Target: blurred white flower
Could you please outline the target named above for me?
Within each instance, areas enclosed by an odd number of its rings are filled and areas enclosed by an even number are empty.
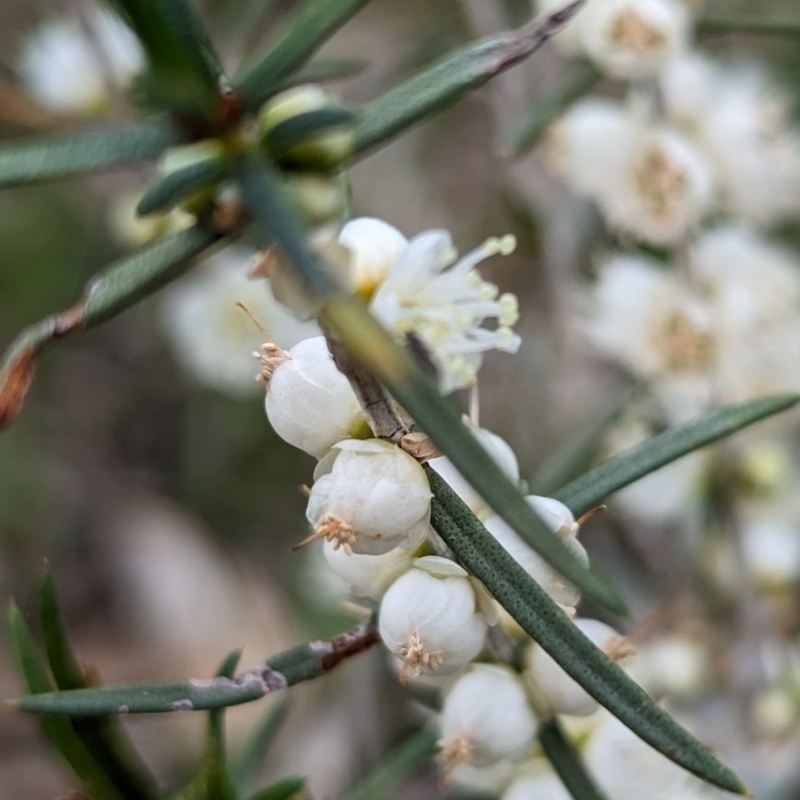
[[[414,334],[428,350],[439,372],[440,387],[445,394],[474,383],[485,351],[493,349],[514,353],[519,349],[520,339],[511,329],[518,319],[518,302],[513,294],[499,295],[497,287],[483,280],[475,268],[480,262],[493,255],[511,253],[516,245],[513,236],[487,240],[482,246],[458,260],[450,235],[444,230],[423,233],[412,239],[394,263],[388,276],[374,294],[371,307],[378,318],[399,336]],[[497,321],[494,329],[482,327],[486,320]]]
[[[408,244],[408,240],[393,226],[379,219],[367,217],[360,217],[352,220],[345,225],[339,234],[338,241],[346,248],[350,255],[350,279],[355,291],[369,298],[377,287],[386,280],[395,262]]]
[[[130,248],[138,248],[160,237],[176,233],[193,225],[197,221],[194,216],[178,206],[167,212],[149,214],[143,217],[136,214],[136,208],[143,195],[143,191],[136,190],[113,199],[109,215],[109,224],[113,235],[123,245]]]
[[[783,519],[768,516],[764,518],[747,519],[742,525],[741,536],[742,555],[747,569],[761,588],[768,591],[788,588],[800,583],[800,526]]]
[[[677,634],[670,634],[639,646],[637,654],[626,666],[626,670],[650,695],[691,698],[704,688],[710,676],[710,660],[708,650],[701,643]]]
[[[738,63],[716,63],[694,52],[677,59],[667,67],[661,80],[667,111],[674,121],[695,137],[713,165],[724,208],[731,214],[753,224],[767,226],[800,215],[800,131],[791,121],[791,99],[770,78],[761,66]]]
[[[248,265],[251,255],[248,251],[232,248],[222,252],[179,281],[164,295],[160,309],[161,322],[180,364],[200,382],[221,391],[244,395],[257,394],[264,388],[254,379],[258,369],[251,354],[264,340],[236,303],[243,302],[280,345],[287,347],[318,332],[316,325],[300,322],[290,315],[272,296],[268,280],[248,278]]]
[[[527,775],[517,778],[502,795],[501,800],[570,800],[571,796],[559,778],[553,772],[535,775]]]
[[[519,766],[507,760],[503,759],[489,766],[479,767],[472,764],[461,764],[451,771],[449,781],[452,785],[480,793],[486,793],[492,795],[500,795],[513,779],[518,770]]]
[[[335,548],[331,542],[325,541],[323,552],[329,569],[348,586],[355,595],[379,599],[399,576],[412,567],[413,555],[405,550],[397,548],[380,555],[371,555],[355,553],[347,553],[344,548]]]
[[[557,45],[566,55],[575,56],[583,53],[583,46],[581,34],[581,19],[585,14],[587,6],[584,6],[564,25],[554,38]],[[569,0],[536,0],[536,8],[538,13],[543,16],[555,13],[563,9],[569,4]]]
[[[583,51],[601,70],[614,77],[630,80],[639,80],[655,76],[669,58],[683,48],[687,39],[690,17],[686,5],[680,0],[590,0],[575,24]]]
[[[103,8],[90,6],[84,23],[76,17],[53,18],[42,23],[25,42],[18,61],[18,71],[29,93],[43,107],[56,113],[92,115],[103,110],[109,100],[108,82],[113,83],[117,89],[124,89],[135,74],[143,67],[144,59],[140,44],[133,33],[118,16]]]
[[[430,466],[442,477],[474,513],[481,518],[492,513],[490,507],[462,476],[447,457],[442,456],[428,461]],[[519,467],[515,454],[509,445],[500,437],[484,428],[475,428],[469,421],[465,420],[467,426],[487,452],[514,484],[520,481]]]

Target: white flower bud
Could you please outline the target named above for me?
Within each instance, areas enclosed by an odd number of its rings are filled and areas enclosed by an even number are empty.
[[[362,217],[350,221],[342,229],[338,238],[339,242],[346,247],[350,254],[350,278],[355,291],[370,298],[376,288],[387,278],[393,265],[408,244],[406,237],[392,225],[376,218]]]
[[[490,507],[463,477],[447,457],[444,456],[430,460],[429,464],[449,485],[455,492],[477,516],[481,517],[491,513]],[[519,467],[515,454],[509,445],[500,437],[484,428],[471,428],[471,432],[487,452],[503,471],[514,483],[518,483],[520,478]]]
[[[556,714],[566,714],[576,716],[586,716],[595,712],[599,706],[598,702],[567,674],[547,652],[535,642],[531,642],[527,654],[528,665],[525,674],[525,678],[536,700],[549,712]],[[611,627],[599,621],[590,619],[575,619],[573,624],[611,659],[615,661],[632,654],[633,650],[631,645]]]
[[[524,776],[518,778],[511,784],[502,796],[500,800],[571,800],[571,796],[561,781],[555,774],[549,773]]]
[[[685,4],[680,0],[593,0],[586,7],[579,21],[579,31],[584,51],[603,71],[617,78],[636,80],[655,76],[670,57],[682,48],[687,39],[689,20],[689,14]]]
[[[379,599],[399,576],[411,568],[414,559],[412,554],[400,548],[396,548],[380,555],[370,555],[355,553],[347,553],[344,547],[337,548],[332,542],[325,540],[324,545],[324,556],[333,572],[350,585],[352,594]]]
[[[417,559],[414,568],[402,575],[387,591],[381,604],[379,628],[382,641],[394,655],[404,660],[404,667],[399,679],[405,681],[405,672],[411,670],[415,675],[427,674],[446,675],[456,673],[477,656],[483,646],[487,626],[483,615],[478,609],[476,595],[465,571],[454,562],[434,556]]]
[[[313,538],[325,538],[348,551],[372,555],[387,553],[397,547],[413,551],[426,538],[429,526],[431,492],[424,470],[416,460],[398,447],[383,440],[344,440],[335,445],[336,452],[319,467],[318,471],[331,470],[318,476],[312,488],[307,509],[307,518],[316,529]],[[324,416],[327,409],[321,408],[318,412]]]
[[[463,763],[471,763],[477,766],[488,766],[505,758],[515,761],[524,758],[533,741],[538,725],[536,717],[528,704],[525,688],[519,676],[505,666],[477,664],[456,681],[445,697],[441,716],[442,746],[441,759],[451,770]]]
[[[335,366],[324,337],[318,336],[301,342],[286,353],[282,351],[265,356],[265,377],[267,381],[265,408],[272,427],[281,438],[319,459],[338,442],[356,435],[366,424],[361,407],[347,379]]]
[[[575,586],[565,580],[498,515],[492,515],[483,522],[486,527],[513,558],[557,602],[567,607],[574,607],[580,599],[580,592]],[[525,498],[554,534],[558,535],[579,561],[588,566],[589,561],[587,553],[577,539],[578,526],[568,508],[555,499],[532,496]]]

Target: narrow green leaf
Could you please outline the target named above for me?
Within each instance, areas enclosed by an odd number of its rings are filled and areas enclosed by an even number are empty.
[[[242,753],[231,768],[231,773],[235,783],[241,794],[248,789],[257,776],[271,745],[275,739],[287,716],[289,705],[288,696],[285,696],[268,711],[258,728],[243,749]]]
[[[733,14],[715,13],[707,13],[700,16],[696,24],[699,33],[731,33],[800,36],[800,18],[796,17],[788,18],[777,18],[758,12],[738,12]]]
[[[166,96],[172,93],[176,98],[193,96],[201,105],[211,103],[219,97],[218,89],[222,66],[204,27],[186,0],[112,0],[140,39],[147,54],[150,65],[151,82],[161,84],[160,90]]]
[[[604,655],[571,621],[567,615],[503,548],[441,477],[430,468],[426,469],[434,496],[431,521],[435,529],[465,567],[482,582],[497,600],[520,625],[569,675],[636,734],[673,761],[706,781],[732,792],[744,794],[746,790],[736,776],[707,749],[657,705],[626,673]]]
[[[408,739],[385,757],[376,767],[359,785],[344,796],[343,800],[377,800],[388,795],[407,774],[422,761],[435,753],[439,735],[437,730],[423,730]]]
[[[126,800],[157,800],[159,794],[155,779],[151,776],[133,748],[124,731],[116,722],[106,717],[87,720],[73,720],[71,724],[76,734],[96,760],[99,767]],[[47,573],[42,580],[40,587],[41,619],[47,657],[58,689],[64,690],[84,688],[88,686],[85,676],[71,647],[60,608],[54,582]]]
[[[280,88],[280,84],[306,63],[321,45],[366,4],[370,0],[310,0],[288,24],[286,32],[278,44],[271,43],[263,54],[241,68],[234,77],[232,83],[243,97],[249,108],[256,109]]]
[[[516,31],[501,33],[455,51],[369,103],[362,109],[356,133],[356,153],[362,156],[417,122],[453,104],[470,92],[482,86],[495,76],[531,55],[551,36],[559,30],[584,3],[579,0],[568,5],[562,10],[543,19],[535,19]]]
[[[222,159],[208,159],[182,168],[165,176],[154,185],[149,188],[138,204],[136,211],[138,215],[142,216],[153,213],[167,211],[189,196],[205,189],[225,179],[231,168],[230,163]]]
[[[606,577],[595,569],[589,570],[575,558],[558,537],[553,535],[525,500],[522,494],[464,426],[459,413],[452,403],[441,397],[435,384],[414,362],[410,355],[398,345],[369,313],[363,303],[355,298],[337,299],[323,306],[321,318],[340,339],[354,358],[362,363],[385,384],[394,397],[452,462],[463,476],[503,519],[539,553],[555,570],[577,586],[589,597],[601,604],[620,613],[625,611],[624,603]]]
[[[293,777],[282,780],[265,789],[258,792],[249,799],[252,800],[289,800],[297,795],[304,789],[306,782],[306,778],[302,777]]]
[[[166,149],[181,143],[179,135],[165,122],[131,124],[37,137],[0,145],[0,187],[7,187],[63,178],[127,163],[156,158]]]
[[[759,421],[795,406],[800,400],[800,395],[787,393],[765,397],[720,409],[701,418],[660,434],[637,446],[608,460],[557,491],[554,496],[566,505],[578,516],[600,504],[606,497],[680,457],[715,442]]]
[[[552,455],[543,462],[529,483],[533,493],[549,497],[557,490],[589,469],[594,458],[602,437],[609,427],[617,421],[626,402],[619,402],[605,414],[579,429],[577,433]]]
[[[108,779],[92,754],[77,735],[70,720],[66,718],[41,716],[40,723],[43,733],[65,759],[94,800],[124,800],[123,796]],[[26,624],[16,605],[12,601],[9,612],[9,620],[13,645],[16,652],[17,659],[28,689],[31,695],[53,692],[53,684]]]
[[[225,741],[224,718],[225,708],[217,708],[209,712],[208,747],[205,766],[202,773],[206,796],[210,800],[237,800],[238,795],[227,769]],[[215,677],[232,680],[241,657],[241,649],[231,653],[220,666]]]
[[[557,718],[552,718],[542,724],[539,730],[538,739],[543,749],[544,753],[562,782],[574,800],[609,800],[598,786],[588,772],[579,754],[572,743],[564,732]]]
[[[58,692],[51,692],[52,687],[19,699],[14,703],[22,710],[39,714],[57,714],[78,717],[128,713],[151,713],[190,710],[208,710],[236,705],[258,699],[267,694],[325,674],[344,661],[369,649],[378,643],[379,637],[374,622],[369,622],[329,640],[301,645],[271,658],[266,664],[232,678],[220,677],[208,679],[161,682],[134,683]]]
[[[565,77],[562,83],[549,95],[538,100],[526,115],[515,127],[512,137],[512,147],[514,155],[521,155],[531,148],[537,142],[548,126],[568,108],[575,101],[592,89],[600,81],[601,73],[594,65],[587,61],[581,61],[574,65]]]

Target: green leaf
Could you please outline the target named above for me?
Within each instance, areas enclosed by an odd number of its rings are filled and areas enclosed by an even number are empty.
[[[352,122],[353,118],[352,112],[343,108],[324,108],[298,114],[280,122],[263,136],[261,142],[276,161],[285,157],[296,146],[309,136],[333,128],[340,128]]]
[[[44,734],[65,759],[94,800],[124,800],[123,796],[108,779],[93,755],[86,747],[75,731],[70,720],[66,718],[43,716],[40,720],[40,725]],[[53,684],[26,624],[16,605],[12,601],[9,612],[9,620],[13,644],[19,665],[27,686],[28,691],[32,694],[53,692]]]
[[[169,108],[174,104],[181,110],[202,112],[219,99],[219,86],[222,66],[204,27],[186,0],[112,0],[141,41],[148,57],[149,69],[144,79],[144,86],[155,88],[159,104]]]
[[[759,421],[795,406],[800,400],[800,395],[787,393],[765,397],[739,404],[727,406],[701,418],[660,434],[637,446],[608,460],[557,491],[554,496],[566,505],[578,516],[601,504],[606,497],[682,456],[715,442]]]
[[[437,730],[422,730],[404,742],[379,763],[373,771],[355,788],[344,796],[343,800],[377,800],[388,795],[407,774],[422,761],[435,753],[439,735]]]
[[[409,354],[399,346],[369,313],[363,303],[355,298],[335,299],[323,306],[321,318],[344,344],[353,358],[362,363],[377,377],[445,455],[447,455],[462,475],[502,518],[558,572],[581,589],[586,595],[604,606],[621,613],[625,611],[624,603],[608,580],[595,569],[589,570],[575,558],[558,537],[550,531],[526,501],[521,493],[463,424],[458,410],[450,401],[441,397],[435,384],[415,363]]]
[[[604,655],[571,621],[567,615],[503,548],[441,477],[427,466],[426,471],[434,494],[431,523],[467,570],[477,577],[520,625],[569,675],[636,734],[667,757],[704,780],[732,792],[744,794],[746,790],[736,776],[707,749],[657,705],[626,673]]]
[[[796,17],[777,18],[758,12],[737,12],[732,14],[716,13],[707,13],[700,16],[696,23],[699,33],[731,33],[800,36],[800,18]]]
[[[63,178],[137,161],[157,158],[165,149],[182,143],[179,135],[165,122],[129,124],[70,133],[44,136],[3,144],[0,148],[0,187],[7,187]]]
[[[233,78],[233,85],[243,97],[248,107],[252,109],[257,108],[280,89],[281,84],[307,62],[321,45],[366,4],[370,0],[310,0],[288,24],[286,32],[278,44],[271,43],[263,54],[241,68]]]
[[[111,784],[115,786],[126,800],[157,800],[159,794],[155,779],[150,775],[134,750],[123,729],[114,721],[106,717],[87,720],[73,720],[71,724],[76,734],[93,756]],[[83,688],[88,686],[85,676],[70,645],[52,577],[48,574],[43,577],[40,587],[41,618],[47,656],[57,687],[63,690]]]
[[[562,782],[574,800],[608,800],[604,792],[602,792],[588,772],[579,754],[556,718],[551,718],[542,724],[539,730],[538,739],[547,758]]]
[[[354,59],[343,59],[339,60],[320,60],[312,62],[302,67],[276,85],[276,91],[280,91],[307,83],[322,83],[350,78],[361,73],[367,66],[367,62]]]
[[[289,800],[297,795],[304,789],[306,782],[306,778],[302,777],[292,777],[280,781],[265,789],[258,792],[249,799],[252,800]]]
[[[208,159],[187,166],[165,176],[153,186],[149,188],[140,201],[135,212],[141,216],[153,213],[167,211],[189,196],[216,184],[225,179],[231,168],[230,162],[223,159]]]
[[[205,785],[205,794],[209,800],[237,800],[238,795],[227,769],[225,746],[224,717],[224,708],[212,709],[209,714],[208,747],[205,767],[202,773],[202,779]],[[220,666],[215,677],[233,680],[241,655],[241,649],[231,653]]]
[[[186,271],[195,257],[219,240],[221,235],[197,226],[162,239],[112,265],[93,279],[85,289],[83,298],[73,307],[49,317],[23,330],[11,344],[0,364],[0,430],[11,423],[21,409],[28,389],[32,380],[38,354],[51,342],[96,326],[117,315]]]
[[[235,784],[242,794],[256,778],[268,751],[284,722],[289,708],[288,697],[283,697],[268,711],[263,720],[251,738],[246,744],[241,754],[232,767],[231,771]]]
[[[19,699],[14,703],[22,710],[39,714],[57,714],[79,717],[127,713],[151,713],[190,710],[208,710],[236,705],[256,700],[271,692],[323,675],[344,661],[378,644],[379,638],[375,625],[371,622],[326,641],[301,645],[271,658],[266,664],[241,674],[232,679],[221,677],[211,679],[134,683],[58,692],[51,692],[52,687]]]
[[[574,65],[559,86],[549,95],[539,99],[522,120],[515,127],[512,137],[512,148],[515,155],[521,155],[531,148],[537,142],[548,126],[577,100],[593,88],[600,81],[601,73],[594,65],[587,61],[581,61]]]
[[[494,77],[532,54],[578,10],[583,2],[573,2],[560,11],[542,19],[535,19],[516,31],[501,33],[455,51],[369,103],[362,109],[356,132],[356,154],[364,155],[419,121],[453,104]]]
[[[550,496],[557,490],[589,469],[604,433],[618,420],[626,402],[627,400],[618,403],[606,413],[578,430],[576,434],[552,455],[543,462],[529,483],[532,492],[538,495]]]

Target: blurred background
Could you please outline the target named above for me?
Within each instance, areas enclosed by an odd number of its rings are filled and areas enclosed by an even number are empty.
[[[226,652],[244,646],[244,668],[294,644],[339,632],[353,623],[341,591],[314,548],[292,554],[289,547],[306,535],[302,485],[311,481],[314,462],[272,434],[264,413],[262,388],[239,385],[231,392],[199,382],[163,322],[165,301],[158,294],[93,332],[63,342],[43,356],[25,408],[15,424],[0,436],[0,599],[13,597],[34,625],[37,579],[47,567],[58,585],[75,648],[106,682],[212,675]],[[591,273],[594,254],[609,243],[596,211],[547,172],[539,148],[519,159],[509,159],[503,149],[512,124],[564,77],[567,61],[550,45],[524,64],[357,165],[351,172],[354,214],[384,218],[409,236],[430,228],[446,227],[463,253],[490,236],[514,233],[519,243],[514,255],[484,264],[483,275],[520,298],[522,347],[518,356],[491,354],[481,375],[481,424],[509,440],[533,486],[539,469],[565,444],[629,400],[634,382],[620,368],[594,353],[570,321],[580,283]],[[702,589],[702,555],[687,545],[681,524],[665,516],[645,520],[615,505],[582,533],[585,547],[614,573],[644,624],[643,643],[661,647],[653,661],[671,665],[663,682],[676,710],[766,798],[800,798],[800,775],[792,776],[800,741],[797,637],[800,624],[797,575],[769,591],[755,582],[741,586],[742,597]],[[127,251],[136,237],[123,209],[154,173],[149,166],[0,193],[0,343],[4,348],[22,327],[74,302],[90,276]],[[335,798],[421,719],[375,650],[314,684],[292,689],[290,721],[265,765],[264,778],[309,773],[315,798]],[[334,87],[349,104],[361,104],[457,45],[527,19],[532,12],[526,0],[487,2],[374,0],[325,46],[322,57],[363,59],[364,71]],[[14,76],[24,44],[44,20],[80,12],[81,3],[0,0],[0,137],[9,139],[136,116],[121,99],[92,119],[51,112],[26,95]],[[71,779],[41,738],[34,719],[0,708],[0,800],[54,798],[68,794]],[[196,769],[204,740],[201,714],[126,720],[131,735],[158,776],[175,787]],[[233,68],[271,36],[298,3],[265,0],[205,1],[200,5],[217,44]],[[800,37],[708,32],[699,41],[710,54],[756,56],[792,91],[800,91]],[[800,19],[793,0],[737,2],[706,3],[708,11],[750,10]],[[263,702],[229,712],[232,749],[242,743],[269,706]],[[20,695],[20,680],[0,627],[0,697]],[[396,797],[434,797],[437,778],[432,768],[421,771]],[[774,233],[788,247],[800,242],[800,228],[789,222]],[[261,343],[256,331],[242,335],[244,359]],[[781,428],[782,443],[794,442],[799,418]],[[196,318],[198,347],[204,338],[202,316]],[[611,81],[600,91],[621,94]]]

